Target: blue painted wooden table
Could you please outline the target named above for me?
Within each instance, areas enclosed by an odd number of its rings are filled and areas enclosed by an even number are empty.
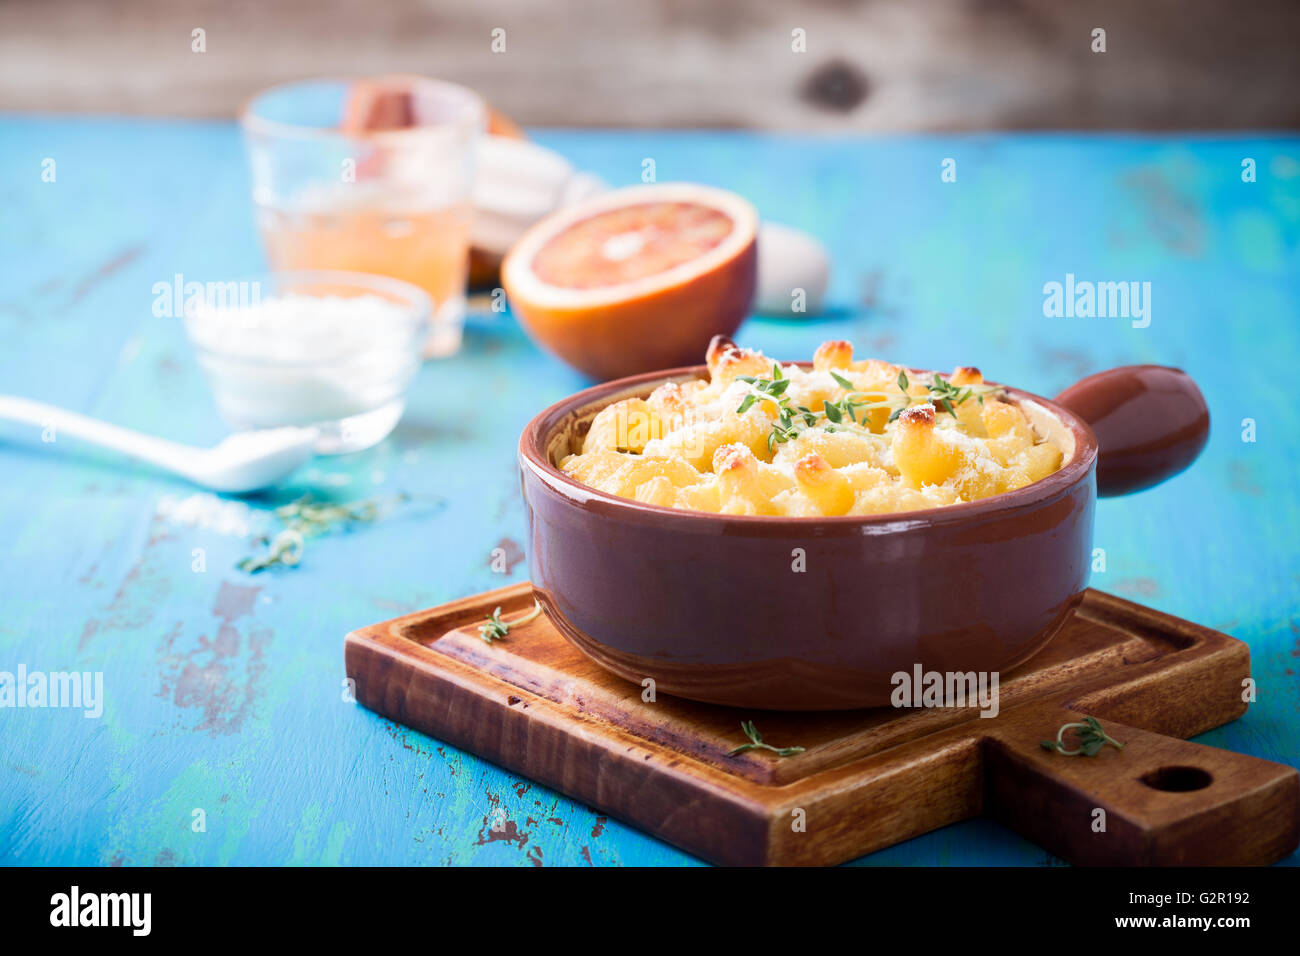
[[[342,638],[351,628],[523,578],[523,513],[516,482],[515,441],[534,411],[583,385],[582,378],[535,350],[506,314],[472,317],[461,355],[424,366],[398,430],[378,448],[350,457],[318,460],[276,496],[215,501],[174,480],[8,427],[0,432],[0,670],[103,672],[104,712],[97,720],[72,710],[0,709],[0,862],[28,864],[691,864],[691,857],[550,791],[347,703],[342,690]],[[860,351],[927,368],[977,364],[991,376],[1051,395],[1084,374],[1119,364],[1151,362],[1183,366],[1203,385],[1215,424],[1208,449],[1193,470],[1144,495],[1099,504],[1096,542],[1107,558],[1093,585],[1234,634],[1251,645],[1259,695],[1245,718],[1200,740],[1291,764],[1300,763],[1300,617],[1294,597],[1300,584],[1300,493],[1293,448],[1300,431],[1300,139],[1035,136],[844,139],[701,133],[542,132],[536,138],[617,185],[639,180],[643,158],[654,158],[659,180],[694,179],[746,193],[766,217],[817,233],[835,256],[830,315],[812,321],[750,320],[739,339],[783,358],[804,357],[826,337],[853,339]],[[177,320],[153,316],[155,282],[229,279],[261,269],[240,142],[232,124],[0,117],[0,392],[21,394],[192,443],[216,442],[224,432]],[[251,577],[234,569],[271,506],[307,490],[343,500],[405,491],[413,500],[376,525],[311,541],[299,568]],[[867,864],[1058,864],[1054,858],[996,826],[979,822],[948,828],[866,858]],[[1127,318],[1045,318],[1043,286],[1071,273],[1081,280],[1151,282],[1150,325],[1139,329]],[[499,546],[510,556],[508,574],[493,573],[490,555]],[[956,182],[941,181],[946,158],[955,160]],[[491,829],[500,809],[515,826]]]

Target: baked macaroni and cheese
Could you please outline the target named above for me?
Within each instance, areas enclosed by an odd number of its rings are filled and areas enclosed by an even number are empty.
[[[909,375],[903,368],[875,359],[855,360],[849,342],[827,341],[815,351],[812,370],[776,363],[723,337],[715,337],[706,354],[710,380],[666,383],[646,397],[616,402],[596,414],[578,452],[558,462],[563,471],[592,488],[637,501],[674,508],[737,515],[810,516],[865,515],[925,509],[984,498],[1021,487],[1055,472],[1062,463],[1062,449],[1037,432],[1017,405],[1002,400],[1002,388],[986,384],[977,368],[958,368],[950,375]]]

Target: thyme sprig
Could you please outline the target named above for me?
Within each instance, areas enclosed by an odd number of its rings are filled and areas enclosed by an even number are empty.
[[[1066,756],[1095,756],[1108,743],[1123,751],[1125,745],[1106,734],[1098,720],[1090,716],[1085,716],[1083,722],[1072,722],[1064,724],[1058,731],[1056,740],[1042,740],[1041,745],[1044,749],[1056,751]],[[1066,731],[1072,729],[1078,730],[1079,746],[1074,749],[1067,749],[1063,739]]]
[[[259,541],[268,545],[267,553],[259,556],[248,556],[237,562],[237,568],[250,574],[259,572],[273,566],[294,567],[300,563],[304,545],[304,538],[300,531],[286,527],[272,538],[262,537]]]
[[[815,421],[815,414],[801,406],[791,408],[789,397],[784,394],[790,383],[777,362],[773,364],[773,373],[770,379],[748,376],[738,376],[738,380],[748,383],[752,390],[743,400],[736,413],[743,414],[757,402],[767,400],[773,401],[777,405],[778,413],[768,437],[769,450],[773,449],[776,443],[788,441],[797,436],[798,430],[795,426],[795,415],[799,415],[810,428]]]
[[[300,563],[306,539],[323,534],[337,527],[373,522],[390,506],[407,501],[409,496],[401,494],[387,498],[372,498],[349,503],[316,502],[310,494],[306,494],[294,501],[274,509],[273,516],[283,523],[283,528],[273,535],[262,535],[256,541],[268,548],[264,554],[247,556],[235,565],[240,570],[253,574],[276,566],[293,567]]]
[[[945,409],[955,418],[956,414],[953,406],[960,405],[974,396],[977,400],[982,407],[985,395],[1001,390],[996,386],[978,385],[958,386],[938,376],[934,376],[929,386],[931,400]]]
[[[776,753],[778,757],[784,757],[805,751],[802,746],[794,746],[782,748],[778,748],[765,742],[756,727],[753,721],[743,721],[741,726],[749,742],[741,745],[730,751],[728,756],[733,756],[752,749],[764,749]]]
[[[501,607],[497,607],[478,628],[481,637],[484,642],[490,644],[495,640],[505,639],[511,628],[520,626],[529,622],[538,617],[542,610],[540,603],[535,601],[534,608],[523,616],[513,621],[505,621],[500,617]]]
[[[867,412],[880,407],[891,407],[896,403],[883,393],[876,392],[866,393],[859,391],[851,381],[831,371],[830,376],[848,393],[837,403],[823,402],[823,413],[831,424],[825,426],[827,430],[831,431],[846,418],[853,424],[867,424]],[[857,414],[859,410],[864,411],[862,422],[858,421]]]
[[[824,401],[822,409],[815,411],[803,405],[792,406],[786,393],[789,383],[778,363],[774,363],[772,377],[738,376],[737,380],[745,382],[752,387],[735,412],[742,415],[758,402],[769,400],[777,405],[777,414],[768,437],[769,450],[798,436],[803,429],[821,426],[829,432],[844,424],[867,425],[867,413],[877,408],[888,408],[891,412],[887,422],[894,422],[911,404],[929,402],[957,417],[956,407],[974,397],[982,407],[986,395],[1002,392],[1001,386],[981,385],[957,386],[937,374],[932,376],[925,396],[910,395],[911,384],[905,371],[901,369],[896,381],[900,394],[897,398],[877,391],[865,392],[858,390],[853,382],[833,371],[828,373],[847,393],[839,402]]]

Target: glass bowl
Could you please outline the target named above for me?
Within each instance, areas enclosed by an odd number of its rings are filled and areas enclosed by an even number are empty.
[[[391,432],[404,412],[406,391],[421,363],[421,351],[430,318],[431,299],[423,290],[407,282],[383,276],[338,271],[308,270],[270,273],[241,281],[186,285],[183,313],[187,334],[212,389],[221,415],[236,430],[285,426],[312,426],[318,429],[317,452],[324,454],[346,453],[374,446]]]

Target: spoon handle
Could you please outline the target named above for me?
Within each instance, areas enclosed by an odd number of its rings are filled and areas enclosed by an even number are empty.
[[[68,435],[174,472],[188,474],[192,471],[198,449],[151,436],[43,403],[15,396],[0,395],[0,419],[32,425],[41,430],[42,441],[53,443],[61,436]]]

